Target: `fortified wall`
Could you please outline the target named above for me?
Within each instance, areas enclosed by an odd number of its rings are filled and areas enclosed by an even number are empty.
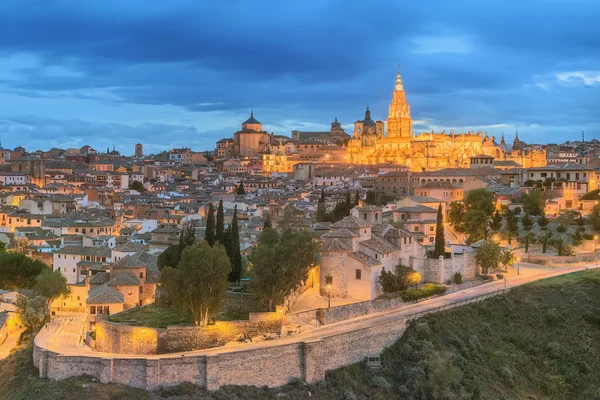
[[[406,329],[406,320],[396,320],[377,325],[325,337],[315,341],[284,344],[276,342],[264,342],[263,346],[250,350],[241,350],[212,355],[204,355],[199,352],[189,353],[184,356],[152,356],[144,358],[128,358],[92,356],[68,356],[45,350],[35,344],[33,357],[35,366],[39,369],[40,377],[58,380],[84,375],[96,377],[101,383],[116,383],[149,390],[190,382],[213,391],[225,385],[250,385],[275,387],[284,385],[292,380],[299,379],[308,383],[323,380],[326,371],[362,361],[366,357],[380,354],[383,349],[391,345],[402,336]]]

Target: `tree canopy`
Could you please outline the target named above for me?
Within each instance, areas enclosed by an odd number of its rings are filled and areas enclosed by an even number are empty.
[[[34,260],[22,254],[14,252],[10,252],[0,251],[0,288],[7,289],[31,289],[35,284],[36,277],[44,270],[49,268],[45,264],[37,260]]]
[[[219,203],[216,216],[215,239],[217,241],[222,244],[224,244],[224,211],[223,202],[222,198],[219,202]]]
[[[41,295],[48,299],[49,307],[53,300],[60,298],[60,297],[69,295],[72,292],[67,284],[67,280],[65,276],[63,276],[59,270],[52,271],[50,268],[46,268],[37,276],[34,288]]]
[[[252,268],[251,293],[264,308],[270,311],[274,311],[276,306],[282,304],[286,296],[299,287],[306,278],[309,270],[314,263],[317,247],[310,233],[305,230],[296,230],[286,229],[280,232],[273,229],[265,229],[259,237],[258,245],[254,250],[251,257]]]
[[[467,192],[464,198],[464,202],[467,212],[473,209],[478,210],[484,212],[487,216],[491,216],[495,209],[495,204],[496,202],[494,194],[490,191],[484,188],[474,189]]]
[[[523,204],[523,210],[528,214],[535,216],[543,215],[545,207],[545,200],[543,196],[543,191],[538,189],[535,189],[528,192],[530,193],[525,193],[521,196],[520,200]]]
[[[134,190],[140,193],[142,193],[146,191],[146,190],[142,182],[138,181],[134,181],[129,185],[129,189]]]
[[[445,241],[443,221],[443,217],[442,208],[441,204],[439,204],[436,225],[436,230],[434,250],[433,257],[437,258],[445,255]]]
[[[498,265],[501,260],[502,251],[500,247],[497,243],[490,241],[485,241],[482,246],[477,249],[476,254],[476,260],[482,268],[484,274],[487,274],[489,270],[494,270],[498,268]]]
[[[216,239],[216,235],[215,231],[216,225],[214,210],[212,203],[210,203],[208,209],[207,214],[205,235],[205,239],[211,246],[215,244]]]
[[[188,247],[181,253],[181,260],[176,268],[166,267],[161,272],[161,282],[175,308],[190,315],[196,325],[206,325],[209,321],[209,317],[219,312],[226,294],[228,283],[228,275],[231,269],[231,264],[224,246],[218,243],[212,246],[205,240],[199,243]]]
[[[383,269],[380,275],[379,280],[383,293],[393,293],[405,290],[411,286],[418,285],[421,281],[421,274],[409,267],[403,265],[400,263],[395,266],[395,271],[387,271]]]

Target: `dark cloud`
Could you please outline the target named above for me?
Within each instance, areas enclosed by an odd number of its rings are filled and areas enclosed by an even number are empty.
[[[97,144],[118,132],[134,142],[144,137],[163,147],[172,144],[173,135],[184,134],[201,148],[210,148],[219,134],[231,135],[251,107],[256,109],[262,121],[285,135],[288,129],[306,124],[326,125],[336,116],[345,124],[361,118],[368,102],[376,118],[385,120],[394,82],[396,62],[400,62],[414,118],[435,126],[518,125],[572,131],[583,125],[593,130],[599,120],[595,107],[600,99],[600,83],[565,85],[557,81],[555,74],[567,71],[600,71],[600,6],[594,0],[575,0],[568,2],[533,0],[514,3],[470,0],[418,2],[325,0],[316,2],[278,0],[203,2],[189,0],[96,2],[58,0],[51,2],[6,0],[0,3],[0,57],[23,53],[37,56],[39,65],[23,67],[16,72],[20,78],[0,78],[2,91],[28,97],[51,99],[66,97],[88,100],[96,97],[88,92],[99,90],[110,94],[101,101],[112,104],[172,105],[182,107],[190,113],[190,121],[209,119],[216,114],[228,116],[227,124],[210,133],[202,133],[203,127],[189,121],[164,125],[153,123],[153,114],[148,112],[148,124],[78,122],[74,111],[72,121],[35,121],[37,136],[23,136],[43,147],[42,140],[90,141]],[[60,66],[73,73],[49,74],[48,66]],[[23,114],[36,114],[36,110],[23,110]],[[169,136],[159,134],[162,128]]]

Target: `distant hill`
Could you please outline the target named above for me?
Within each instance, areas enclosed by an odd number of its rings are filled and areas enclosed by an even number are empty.
[[[377,371],[369,370],[364,363],[329,372],[326,381],[311,386],[296,382],[279,389],[247,387],[226,387],[213,394],[189,384],[155,393],[113,385],[103,385],[86,378],[55,382],[37,378],[31,360],[31,347],[24,347],[6,360],[0,362],[0,399],[110,399],[114,398],[129,399],[195,398],[206,399],[482,399],[600,399],[600,271],[590,270],[532,283],[516,288],[508,294],[426,317],[412,323],[403,338],[382,354],[382,368]]]

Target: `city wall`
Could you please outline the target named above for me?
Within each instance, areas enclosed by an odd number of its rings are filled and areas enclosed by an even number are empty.
[[[218,321],[215,325],[203,326],[169,326],[165,329],[126,325],[103,320],[96,323],[96,350],[100,352],[123,354],[139,354],[144,355],[169,353],[198,350],[222,346],[228,342],[239,341],[253,341],[273,339],[279,336],[281,329],[281,313],[251,313],[248,320],[232,321]]]
[[[35,344],[33,357],[35,366],[39,369],[40,377],[58,380],[84,375],[96,377],[101,383],[116,383],[149,390],[190,382],[213,391],[225,385],[249,385],[275,387],[284,385],[292,380],[300,379],[310,383],[324,379],[326,371],[362,361],[366,357],[376,355],[403,335],[406,328],[406,321],[401,319],[365,328],[325,337],[315,341],[286,344],[278,344],[274,342],[262,348],[211,355],[195,355],[191,353],[181,356],[150,356],[145,358],[107,357],[103,358],[101,354],[93,356],[68,356],[45,350]]]

